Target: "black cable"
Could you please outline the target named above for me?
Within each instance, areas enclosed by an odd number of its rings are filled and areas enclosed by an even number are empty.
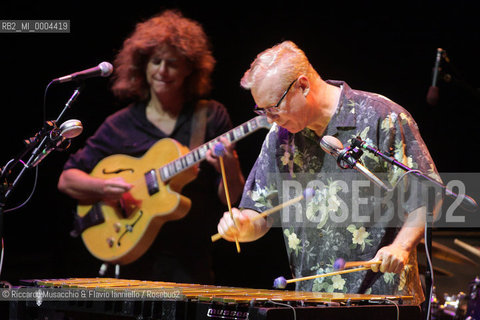
[[[38,178],[38,173],[39,171],[38,166],[36,166],[34,182],[33,188],[30,194],[26,200],[21,204],[13,208],[8,209],[4,210],[4,213],[10,212],[21,208],[27,204],[31,199],[36,189]],[[22,161],[21,161],[22,163],[24,162]]]

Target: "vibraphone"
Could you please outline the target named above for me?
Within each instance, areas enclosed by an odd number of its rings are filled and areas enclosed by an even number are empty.
[[[10,319],[41,319],[53,312],[69,315],[72,319],[181,319],[187,320],[212,319],[235,319],[239,320],[252,319],[347,319],[354,317],[358,319],[405,319],[412,320],[421,318],[420,306],[413,304],[412,296],[387,296],[356,294],[326,293],[257,289],[205,285],[103,278],[73,278],[54,280],[28,280],[21,282],[26,286],[36,288],[79,289],[93,298],[64,301],[20,301],[10,304]],[[111,299],[118,296],[129,297],[128,299]],[[147,300],[141,297],[155,297]],[[111,297],[104,300],[100,297]]]

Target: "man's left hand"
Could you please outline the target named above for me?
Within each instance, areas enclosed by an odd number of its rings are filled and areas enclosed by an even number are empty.
[[[372,271],[377,272],[379,271],[383,273],[388,272],[401,273],[405,265],[407,264],[410,252],[404,248],[399,245],[392,244],[387,246],[383,247],[378,251],[376,255],[371,261],[381,261],[383,262],[379,265],[376,264],[371,266]]]

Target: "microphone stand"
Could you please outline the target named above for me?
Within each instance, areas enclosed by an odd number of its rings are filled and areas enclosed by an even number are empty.
[[[31,168],[31,163],[41,151],[49,137],[49,133],[53,127],[55,127],[68,108],[70,108],[71,104],[77,99],[83,87],[83,83],[74,90],[74,92],[57,118],[54,122],[48,121],[45,123],[43,128],[33,137],[25,141],[26,143],[26,148],[19,156],[7,163],[7,164],[1,172],[0,177],[0,242],[3,238],[3,215],[5,211],[4,209],[9,196],[20,180],[26,170]],[[24,165],[10,186],[7,179],[11,173],[11,170],[20,162]],[[33,149],[30,157],[26,163],[21,160],[25,155]]]
[[[462,201],[460,204],[464,209],[468,211],[473,212],[477,211],[478,205],[475,200],[470,197],[466,195],[459,195],[449,189],[444,185],[440,182],[432,178],[431,178],[417,170],[413,170],[407,166],[390,156],[385,155],[377,149],[370,146],[365,143],[360,137],[357,137],[352,139],[351,147],[356,148],[363,148],[386,161],[391,164],[396,166],[407,172],[411,172],[421,179],[425,180],[432,185],[439,188],[443,190],[443,194],[453,199],[461,197]]]
[[[359,158],[363,155],[363,151],[356,147],[350,147],[342,150],[338,153],[337,160],[337,164],[340,168],[345,169],[349,168],[350,169],[355,169],[365,176],[379,188],[385,191],[391,191],[389,187],[385,185],[382,181],[361,164]]]
[[[427,207],[425,221],[425,242],[427,259],[427,263],[429,267],[425,274],[426,292],[426,299],[428,299],[426,309],[426,319],[429,320],[431,316],[430,312],[431,308],[431,297],[433,289],[433,280],[434,282],[433,268],[431,264],[432,242],[432,233],[434,201],[430,201],[432,195],[432,191],[430,188],[427,200]],[[452,191],[446,188],[446,186],[436,180],[429,177],[417,170],[413,170],[407,166],[393,158],[382,153],[379,150],[367,145],[360,137],[352,138],[351,148],[357,149],[358,148],[363,148],[391,164],[396,166],[407,172],[412,172],[418,177],[426,181],[430,184],[441,189],[442,191],[442,199],[446,195],[455,199],[459,196]],[[470,211],[475,211],[478,207],[475,201],[471,198],[463,194],[465,202],[462,206]],[[435,199],[435,194],[433,194],[433,199]]]

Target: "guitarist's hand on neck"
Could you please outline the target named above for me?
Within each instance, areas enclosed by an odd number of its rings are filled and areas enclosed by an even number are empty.
[[[220,141],[225,147],[225,151],[223,158],[229,193],[231,202],[234,203],[238,201],[242,193],[245,180],[239,163],[237,154],[234,148],[234,144],[229,143],[226,138],[222,137]],[[206,152],[206,161],[210,163],[220,174],[221,172],[219,158],[215,156],[211,149]],[[218,189],[218,196],[222,203],[227,204],[224,185],[222,179]]]

